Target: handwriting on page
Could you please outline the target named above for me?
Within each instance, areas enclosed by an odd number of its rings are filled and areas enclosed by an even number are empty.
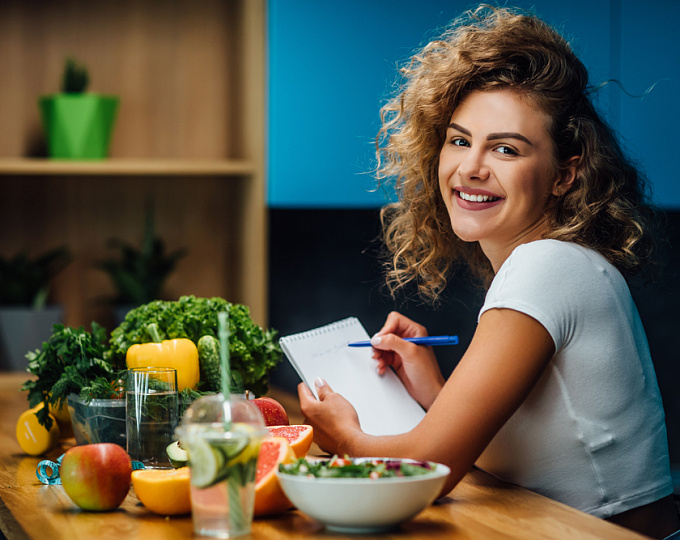
[[[329,344],[329,347],[322,350],[315,351],[311,356],[311,358],[315,359],[319,357],[324,357],[345,349],[347,347],[347,343],[343,344]]]

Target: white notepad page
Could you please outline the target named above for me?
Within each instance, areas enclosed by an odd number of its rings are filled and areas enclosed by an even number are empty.
[[[411,396],[393,371],[388,370],[382,375],[378,375],[371,347],[348,347],[349,342],[366,340],[370,337],[357,318],[351,317],[319,328],[280,338],[280,344],[285,354],[301,378],[318,398],[313,381],[318,377],[324,379],[334,391],[342,395],[356,408],[363,432],[373,435],[389,435],[407,432],[417,425],[426,413]]]

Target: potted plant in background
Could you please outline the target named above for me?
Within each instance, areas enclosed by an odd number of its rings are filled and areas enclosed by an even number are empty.
[[[142,243],[139,248],[123,240],[116,238],[109,239],[108,243],[110,247],[119,251],[119,257],[107,259],[99,262],[96,266],[108,274],[116,291],[116,295],[112,300],[114,308],[114,317],[116,326],[124,319],[126,313],[131,309],[160,298],[164,284],[176,266],[177,262],[188,253],[184,247],[167,254],[162,238],[156,236],[154,215],[151,205],[147,205],[145,215],[145,222]]]
[[[68,159],[102,159],[108,156],[111,137],[119,102],[118,97],[86,92],[89,82],[89,75],[85,66],[79,64],[72,58],[68,58],[64,69],[61,93],[39,97],[39,105],[47,140],[48,151],[51,158]]]
[[[21,252],[10,258],[0,257],[0,369],[13,371],[26,369],[28,362],[26,358],[27,352],[39,348],[43,341],[49,338],[53,325],[61,321],[64,309],[59,305],[48,305],[49,288],[52,278],[65,268],[71,260],[71,255],[68,249],[62,246],[31,259],[26,252]]]

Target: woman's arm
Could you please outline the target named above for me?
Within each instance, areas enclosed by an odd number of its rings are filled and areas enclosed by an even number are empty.
[[[419,425],[408,433],[391,436],[371,436],[362,432],[355,411],[350,404],[326,385],[318,388],[319,400],[302,384],[299,388],[301,407],[307,421],[315,428],[315,439],[321,448],[329,452],[357,456],[405,457],[439,462],[448,465],[452,471],[445,488],[448,492],[468,472],[489,442],[531,391],[554,354],[554,344],[547,330],[533,318],[511,309],[492,309],[482,315],[470,346]]]

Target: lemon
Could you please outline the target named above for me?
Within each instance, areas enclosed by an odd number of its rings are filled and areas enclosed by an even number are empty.
[[[22,450],[26,453],[33,456],[37,456],[45,453],[57,446],[60,436],[60,429],[54,417],[52,417],[52,426],[49,431],[39,423],[35,413],[43,407],[43,402],[39,405],[22,413],[19,418],[16,425],[16,438]]]

